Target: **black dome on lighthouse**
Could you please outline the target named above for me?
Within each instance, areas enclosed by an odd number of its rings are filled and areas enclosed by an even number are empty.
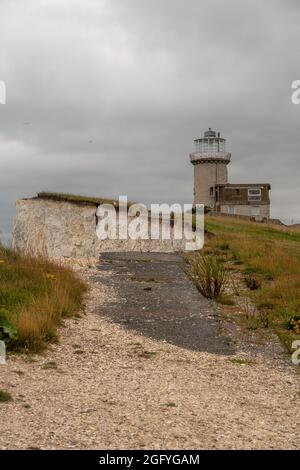
[[[216,133],[217,132],[213,131],[210,127],[209,130],[204,132],[204,138],[211,137],[216,137]]]

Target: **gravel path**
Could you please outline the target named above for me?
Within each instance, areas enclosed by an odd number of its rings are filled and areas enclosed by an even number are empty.
[[[112,274],[109,270],[81,269],[78,273],[90,280],[91,288],[87,299],[86,312],[82,317],[67,320],[60,332],[60,343],[51,346],[45,354],[31,357],[9,355],[7,364],[0,366],[0,388],[13,394],[13,402],[0,404],[0,449],[95,449],[99,448],[122,449],[128,448],[173,449],[240,449],[299,448],[300,441],[299,430],[299,375],[294,367],[281,365],[259,356],[254,359],[247,352],[242,356],[246,363],[231,362],[234,356],[185,349],[165,342],[151,339],[111,322],[107,316],[101,316],[101,307],[124,303],[124,298],[117,293],[109,281]]]

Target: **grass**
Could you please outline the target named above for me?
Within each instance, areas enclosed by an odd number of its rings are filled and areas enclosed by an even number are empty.
[[[234,364],[244,365],[248,364],[252,364],[254,362],[243,359],[239,358],[232,358],[228,360],[230,361],[229,362],[233,363]]]
[[[157,355],[157,353],[158,352],[154,351],[145,350],[143,346],[140,342],[132,342],[128,343],[128,345],[134,353],[136,353],[139,357],[148,359]]]
[[[217,256],[202,255],[201,253],[196,253],[190,260],[192,268],[192,276],[199,291],[206,297],[213,299],[225,299],[224,290],[228,282],[229,273]]]
[[[119,203],[117,200],[104,198],[75,195],[66,193],[48,192],[43,191],[38,193],[37,196],[38,198],[49,199],[59,201],[70,202],[82,204],[90,204],[94,205],[107,204],[111,204],[118,208]],[[131,205],[133,203],[128,202],[128,205]]]
[[[157,352],[156,351],[142,350],[144,351],[140,351],[139,356],[139,357],[146,358],[150,358],[157,355]]]
[[[10,393],[2,390],[0,390],[0,403],[3,402],[8,402],[12,401],[12,397]]]
[[[265,320],[260,322],[264,327],[271,326],[286,345],[291,344],[293,340],[299,337],[294,331],[288,331],[288,324],[290,319],[300,314],[300,233],[281,226],[270,225],[218,217],[206,217],[206,229],[216,235],[206,240],[204,251],[208,252],[213,257],[223,257],[223,261],[229,262],[231,267],[243,274],[245,282],[248,286],[248,296],[253,300],[259,311],[259,316]]]
[[[172,408],[177,407],[177,404],[174,402],[171,401],[164,403],[160,406]]]
[[[46,363],[45,362],[42,366],[42,369],[46,369],[44,370],[51,369],[57,369],[57,365],[55,361],[50,361]]]
[[[8,342],[8,347],[28,351],[40,351],[48,341],[53,341],[57,339],[57,326],[62,323],[63,318],[73,315],[81,307],[83,294],[86,289],[85,284],[74,275],[72,271],[64,267],[51,263],[45,259],[25,256],[0,246],[0,320],[11,326],[16,333],[12,341]]]
[[[220,232],[225,233],[234,233],[259,236],[264,239],[271,240],[283,240],[300,242],[300,231],[291,229],[289,227],[271,224],[265,224],[245,221],[240,219],[230,219],[219,217],[213,217],[207,216],[205,222],[205,228],[210,232],[216,233]]]

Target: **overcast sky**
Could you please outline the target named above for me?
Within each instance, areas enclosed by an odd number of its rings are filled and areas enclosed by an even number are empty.
[[[193,168],[189,161],[189,154],[194,148],[193,140],[209,127],[218,130],[227,140],[227,149],[233,153],[229,169],[231,182],[271,182],[272,216],[300,222],[299,160],[300,156],[300,107],[291,103],[291,82],[300,78],[299,44],[300,40],[300,2],[296,0],[208,0],[25,0],[0,0],[0,79],[5,81],[7,89],[7,105],[0,105],[0,228],[5,237],[8,233],[16,199],[35,195],[36,191],[47,190],[113,197],[123,194],[138,202],[193,202]]]

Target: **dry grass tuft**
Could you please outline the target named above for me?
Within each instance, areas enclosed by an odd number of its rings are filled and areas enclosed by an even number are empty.
[[[225,268],[222,262],[215,256],[207,256],[197,253],[191,258],[192,273],[195,283],[202,295],[211,299],[221,299],[228,282],[229,272]]]
[[[42,257],[24,256],[0,246],[0,306],[10,324],[17,329],[17,337],[12,346],[18,348],[34,351],[40,350],[49,341],[55,340],[57,327],[64,317],[72,315],[82,306],[82,298],[86,288],[84,283],[76,277],[72,271],[62,266],[52,263]]]

